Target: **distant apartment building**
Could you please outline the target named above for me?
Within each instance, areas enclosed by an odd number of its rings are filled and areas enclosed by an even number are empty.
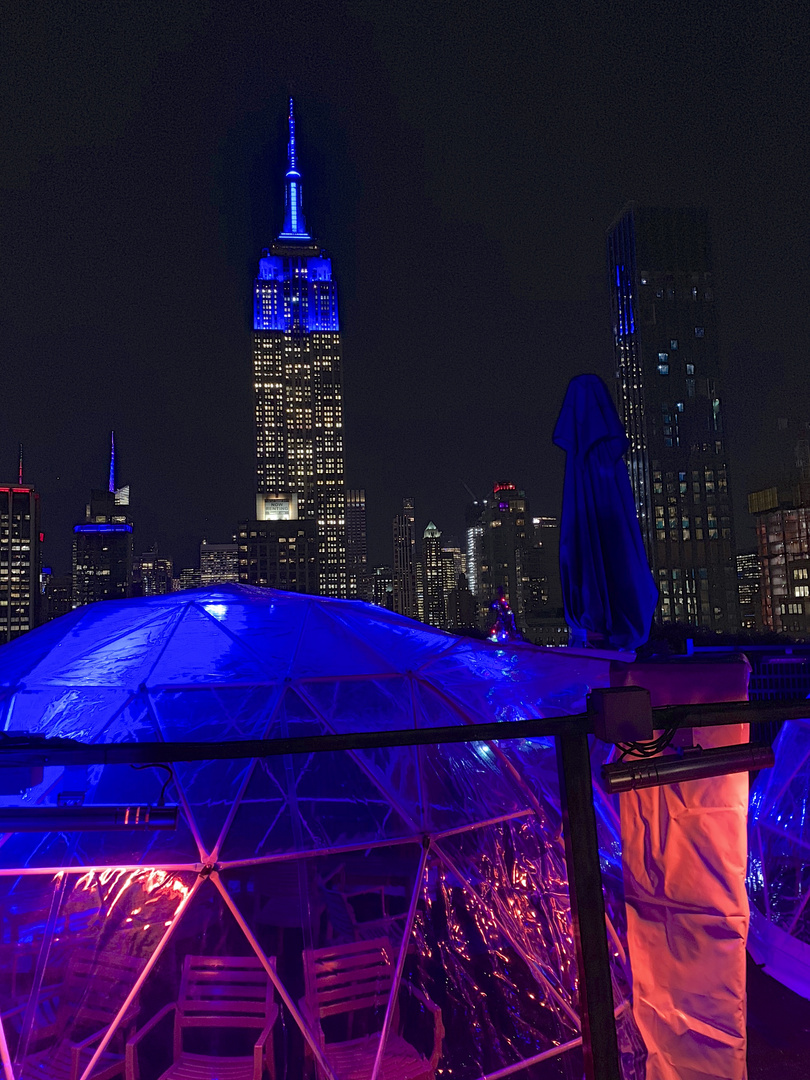
[[[424,578],[424,605],[423,620],[432,626],[443,628],[447,626],[446,579],[441,540],[442,533],[431,520],[424,531],[422,542],[422,558]]]
[[[762,625],[760,580],[761,576],[759,556],[756,551],[738,554],[736,558],[741,624],[742,629],[750,632],[760,630]]]
[[[364,489],[348,489],[346,493],[346,566],[349,597],[369,601],[373,599],[373,583],[368,561],[367,538],[366,494]]]
[[[72,578],[71,574],[59,575],[53,574],[51,567],[43,567],[41,597],[42,601],[41,616],[41,622],[48,622],[69,613],[73,609],[72,598]]]
[[[319,594],[319,548],[315,521],[311,518],[243,521],[238,528],[239,582],[245,584],[304,593]]]
[[[20,483],[0,485],[0,643],[11,641],[39,624],[40,617],[40,510],[39,495],[33,487]]]
[[[236,541],[220,544],[213,544],[204,539],[200,545],[200,581],[203,586],[231,583],[237,583],[239,579],[239,568],[238,545]]]
[[[393,587],[392,598],[393,610],[398,613],[415,619],[420,617],[417,589],[417,559],[416,554],[414,500],[406,497],[403,501],[402,512],[393,519]]]
[[[642,535],[660,595],[656,618],[663,623],[679,622],[721,632],[735,632],[740,625],[725,419],[720,367],[720,346],[715,307],[715,273],[708,217],[704,210],[629,207],[620,214],[608,232],[608,260],[619,409],[629,441],[627,459]]]
[[[763,630],[804,638],[810,636],[810,469],[805,469],[809,475],[785,487],[776,486],[749,494],[748,502],[749,510],[755,517],[760,569],[760,599]]]
[[[393,611],[393,572],[391,566],[379,565],[373,567],[371,572],[372,584],[372,600],[374,604]]]
[[[127,515],[128,497],[113,490],[92,490],[90,502],[86,508],[85,521],[74,526],[72,578],[72,607],[109,599],[123,599],[132,595],[133,548],[133,525]]]
[[[132,596],[144,596],[163,595],[173,591],[173,563],[171,558],[160,556],[157,545],[155,545],[149,550],[133,557],[132,586]]]

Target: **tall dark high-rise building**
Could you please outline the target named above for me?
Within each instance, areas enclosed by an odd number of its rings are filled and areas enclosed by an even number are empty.
[[[761,571],[758,552],[738,553],[736,560],[740,603],[741,625],[742,630],[756,631],[762,626],[761,607],[761,594],[760,585]]]
[[[74,526],[73,553],[73,607],[106,599],[122,599],[132,595],[133,546],[132,525],[125,512],[126,508],[117,502],[115,491],[93,490],[87,509],[85,522]]]
[[[280,520],[240,522],[238,535],[239,583],[313,594],[318,594],[318,546],[315,521],[311,519]]]
[[[518,628],[523,632],[525,628],[524,609],[524,596],[525,576],[524,563],[531,533],[525,492],[509,482],[494,485],[492,497],[481,504],[480,526],[482,530],[480,556],[478,599],[484,621],[489,621],[491,605],[503,594],[514,613]]]
[[[392,595],[393,611],[412,618],[419,618],[419,610],[417,592],[417,568],[416,561],[414,500],[406,497],[403,502],[402,512],[393,519],[393,591]]]
[[[171,558],[160,556],[156,543],[151,549],[133,557],[132,590],[132,596],[144,596],[163,595],[171,592],[173,583],[173,562]]]
[[[657,617],[664,622],[683,622],[719,631],[735,631],[740,627],[728,461],[720,378],[720,353],[716,314],[714,269],[708,220],[705,210],[630,207],[624,210],[608,231],[608,256],[618,397],[621,414],[629,440],[628,465],[644,542],[660,593]]]
[[[72,578],[71,574],[61,575],[54,575],[50,567],[43,567],[42,576],[43,587],[42,592],[42,599],[41,622],[48,622],[72,611]]]
[[[308,231],[303,210],[301,175],[298,166],[292,98],[289,115],[288,169],[285,177],[286,205],[283,227],[272,246],[262,252],[254,294],[254,384],[257,468],[256,518],[259,522],[302,519],[314,523],[318,550],[318,576],[310,582],[311,591],[334,596],[347,596],[343,430],[342,362],[336,287],[330,259]]]
[[[92,490],[90,502],[86,505],[85,522],[74,526],[72,598],[73,607],[106,599],[122,599],[132,595],[133,554],[133,526],[127,515],[129,500],[129,487],[115,488],[115,448],[112,440],[108,489]]]
[[[524,601],[525,633],[528,640],[535,644],[558,646],[568,644],[569,632],[564,615],[561,578],[559,565],[560,531],[559,520],[555,517],[539,516],[532,518],[532,539],[524,559]]]
[[[239,567],[238,546],[236,542],[220,544],[213,544],[203,539],[200,545],[200,582],[202,586],[227,583],[237,583],[239,579]]]
[[[431,520],[424,531],[422,544],[424,575],[424,622],[443,629],[447,624],[446,591],[446,576],[441,541],[441,532]]]
[[[383,565],[374,566],[371,573],[372,581],[372,602],[377,605],[393,611],[393,573],[391,567]]]
[[[40,515],[39,496],[33,487],[19,482],[14,485],[0,485],[0,643],[12,640],[38,625],[40,614]]]
[[[365,489],[349,489],[346,493],[346,547],[348,590],[348,596],[370,602],[373,598],[373,582],[368,563],[367,540],[367,522]]]

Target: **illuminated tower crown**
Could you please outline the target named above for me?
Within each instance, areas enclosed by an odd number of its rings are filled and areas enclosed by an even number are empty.
[[[285,216],[283,229],[279,236],[280,240],[296,239],[307,240],[312,239],[307,231],[303,208],[301,176],[297,166],[294,108],[293,98],[289,99],[288,167],[285,179]]]

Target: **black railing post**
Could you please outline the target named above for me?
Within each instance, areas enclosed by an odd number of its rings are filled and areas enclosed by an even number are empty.
[[[600,865],[588,735],[559,735],[556,739],[558,772],[571,910],[579,976],[579,992],[586,1080],[621,1080]]]

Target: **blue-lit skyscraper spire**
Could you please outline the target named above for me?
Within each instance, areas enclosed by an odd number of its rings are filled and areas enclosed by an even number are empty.
[[[343,436],[342,362],[336,287],[331,261],[307,231],[302,207],[301,178],[298,168],[293,102],[290,98],[288,158],[284,228],[270,248],[262,251],[254,291],[254,379],[257,469],[256,527],[246,528],[246,538],[256,539],[256,550],[248,552],[245,582],[317,592],[323,595],[345,596],[348,590],[345,531],[346,513]],[[317,547],[317,559],[309,553],[308,543]],[[279,542],[285,549],[279,561]],[[268,550],[275,552],[268,562]]]
[[[288,168],[285,179],[285,216],[283,229],[278,238],[287,240],[294,239],[308,240],[312,238],[307,231],[303,208],[301,176],[297,166],[295,131],[294,104],[292,97],[289,101],[289,130],[288,153]]]
[[[114,431],[111,431],[111,443],[110,460],[109,477],[108,492],[115,494],[115,454]]]

